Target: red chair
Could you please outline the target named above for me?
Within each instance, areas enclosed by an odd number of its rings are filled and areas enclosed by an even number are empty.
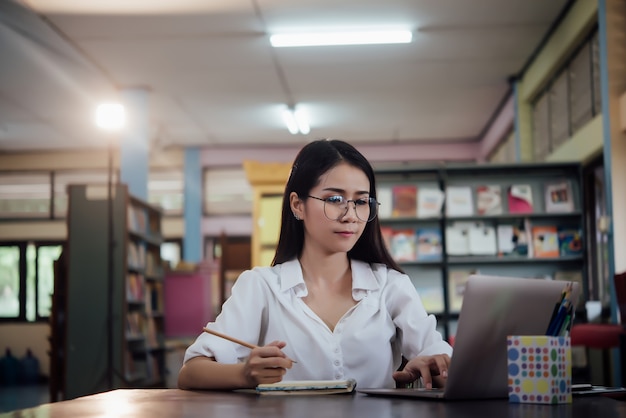
[[[570,334],[571,342],[571,346],[581,346],[585,347],[587,356],[587,376],[590,376],[589,353],[589,349],[597,349],[602,350],[603,374],[605,385],[612,385],[611,379],[610,354],[611,349],[620,348],[622,363],[624,360],[624,354],[626,351],[623,341],[626,341],[626,305],[626,272],[614,275],[614,281],[618,305],[620,309],[620,319],[621,324],[597,323],[588,323],[576,324],[572,326]],[[626,365],[622,364],[622,382],[626,377],[624,370]]]

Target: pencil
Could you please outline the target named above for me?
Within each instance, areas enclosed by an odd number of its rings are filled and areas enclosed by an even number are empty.
[[[248,348],[253,349],[258,347],[258,346],[247,342],[228,335],[204,327],[203,330],[205,332],[216,336],[230,341]],[[293,363],[297,363],[296,361],[291,359],[288,356],[287,359],[291,361]]]

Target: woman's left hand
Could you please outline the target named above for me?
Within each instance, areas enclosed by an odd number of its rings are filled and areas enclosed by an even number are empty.
[[[423,383],[426,388],[433,388],[433,381],[437,387],[444,387],[448,370],[451,360],[450,356],[446,354],[438,354],[440,355],[423,356],[419,356],[412,359],[406,364],[403,370],[394,372],[393,377],[396,382],[403,385],[408,384],[415,381],[421,377]]]

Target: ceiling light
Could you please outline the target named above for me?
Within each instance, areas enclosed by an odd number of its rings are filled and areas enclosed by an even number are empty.
[[[407,30],[397,30],[395,31],[363,31],[341,32],[292,33],[290,34],[275,34],[270,36],[270,42],[273,47],[319,46],[324,45],[348,45],[379,44],[410,43],[412,39],[412,32]]]
[[[306,113],[301,109],[296,110],[291,107],[287,107],[283,112],[283,119],[290,133],[294,135],[300,133],[304,135],[308,134],[310,131],[310,127]]]
[[[115,131],[121,129],[125,123],[125,110],[123,105],[118,103],[103,103],[98,106],[96,110],[96,123],[99,128],[106,130]]]
[[[303,110],[304,109],[296,109],[294,113],[295,115],[295,119],[299,130],[301,134],[306,135],[310,132],[310,128],[307,115]]]

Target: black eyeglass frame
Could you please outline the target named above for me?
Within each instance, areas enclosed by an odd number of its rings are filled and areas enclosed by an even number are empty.
[[[324,214],[327,219],[334,221],[338,220],[344,217],[348,213],[349,207],[349,203],[352,202],[355,210],[355,214],[358,219],[363,222],[370,222],[375,219],[378,213],[378,208],[381,204],[376,199],[372,197],[356,199],[345,199],[340,195],[335,195],[324,198],[308,195],[308,197],[324,202]],[[340,197],[345,200],[346,205],[345,210],[341,215],[334,219],[328,216],[326,212],[326,205],[330,198]],[[369,205],[370,211],[370,215],[369,219],[365,220],[360,218],[357,210],[357,200],[367,200]]]

